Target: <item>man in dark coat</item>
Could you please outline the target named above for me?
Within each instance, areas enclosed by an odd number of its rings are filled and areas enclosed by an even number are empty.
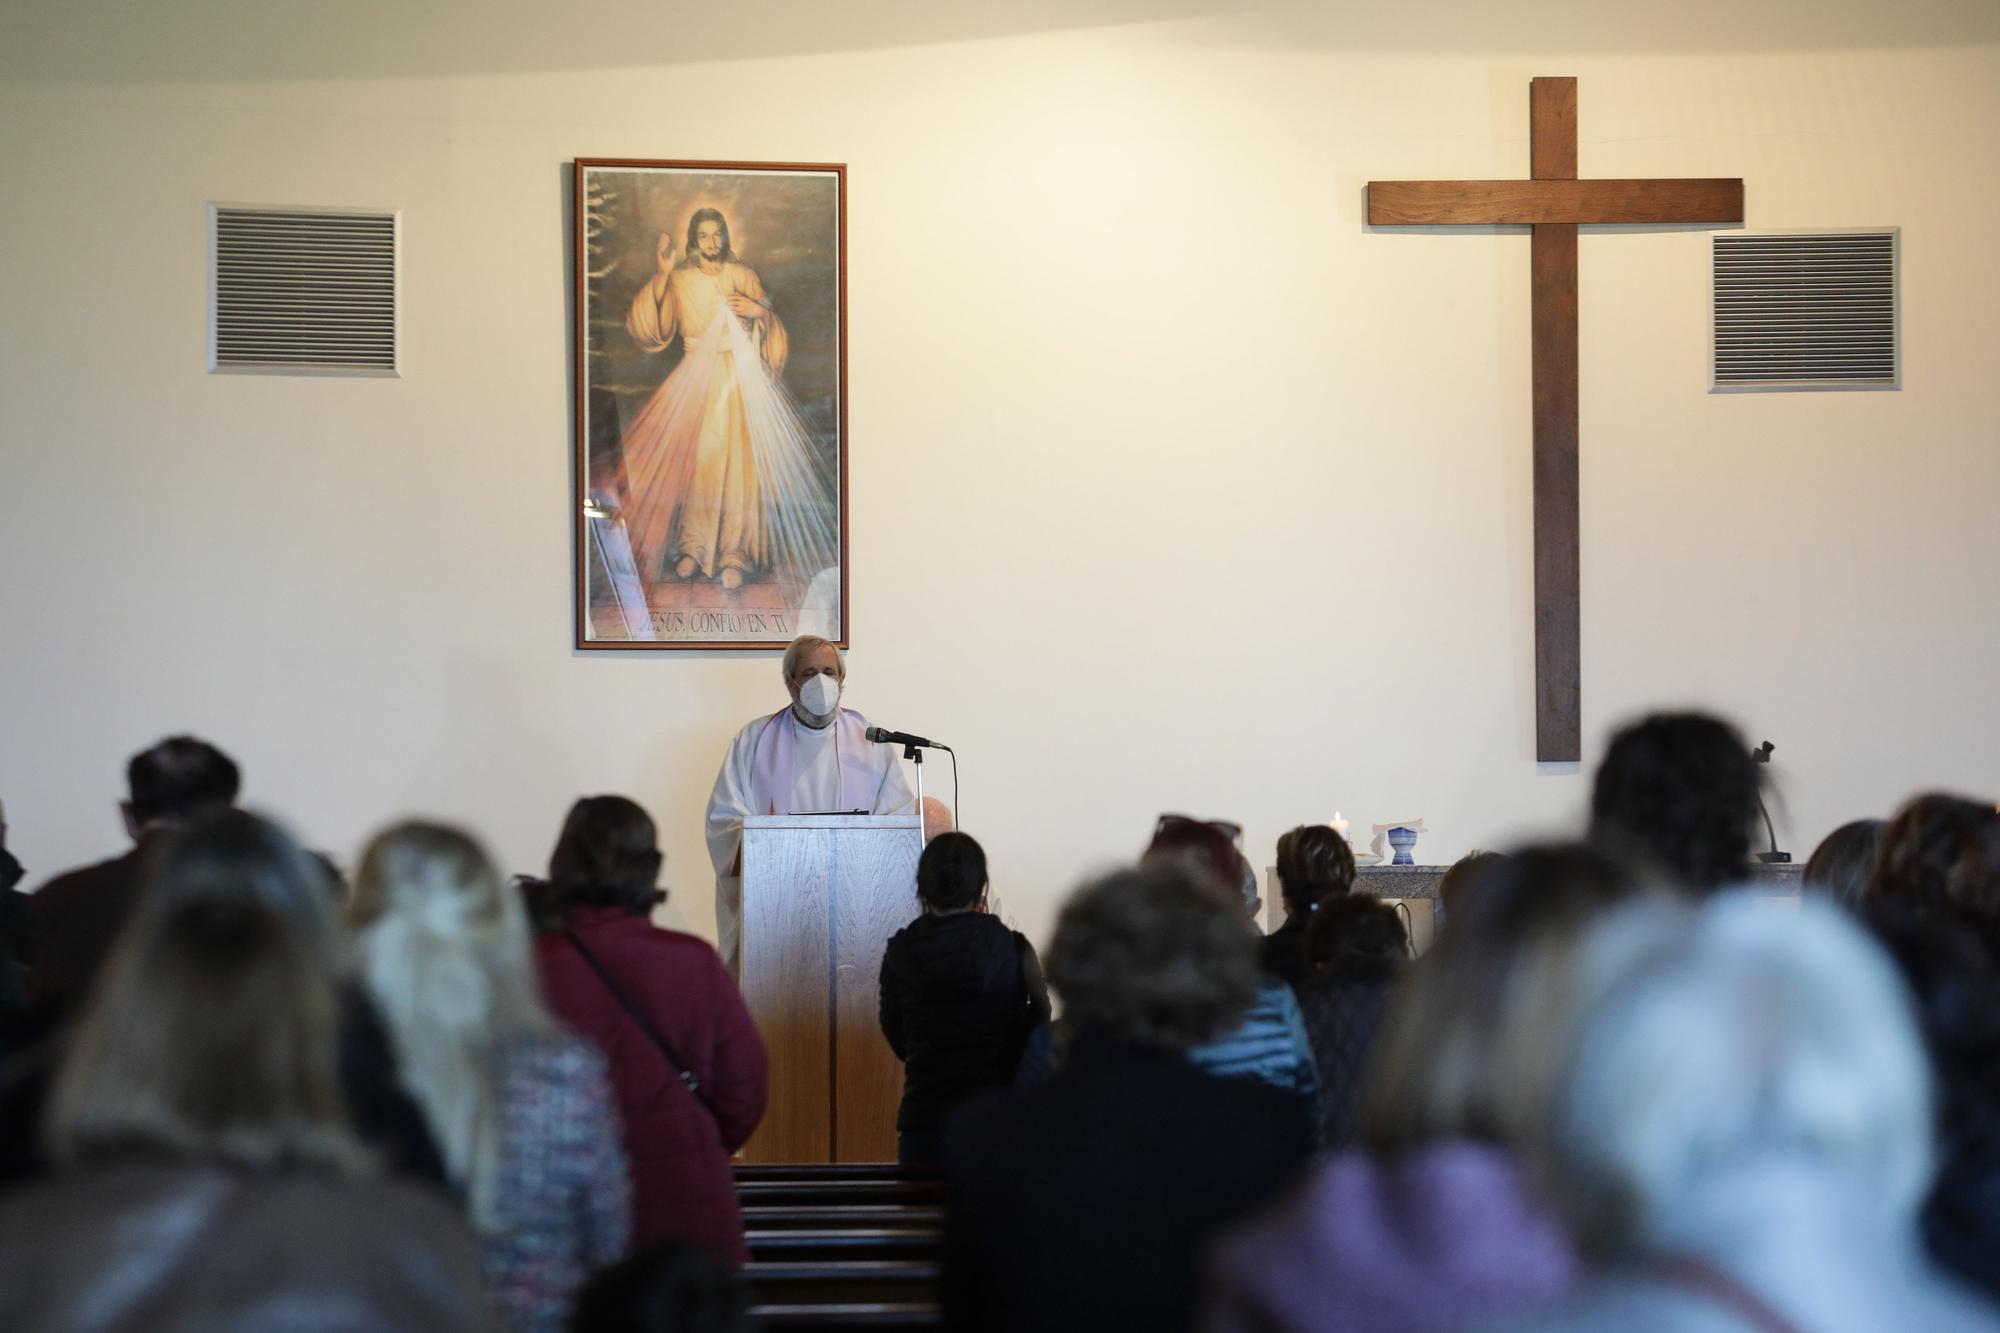
[[[29,907],[36,950],[32,986],[34,1006],[50,1019],[63,1019],[81,1007],[107,955],[135,905],[151,855],[162,835],[198,815],[233,805],[241,785],[238,766],[215,746],[189,736],[171,737],[133,757],[128,764],[128,798],[120,808],[134,846],[121,856],[58,876],[33,895]]]
[[[233,806],[241,786],[240,768],[216,746],[191,736],[172,737],[134,756],[127,765],[128,797],[120,809],[134,845],[124,855],[55,877],[25,901],[34,953],[30,979],[32,1015],[4,1033],[7,1059],[0,1067],[0,1184],[30,1177],[45,1170],[37,1128],[70,1022],[82,1008],[121,931],[139,901],[154,856],[181,826],[207,813]],[[420,1111],[400,1082],[386,1031],[360,992],[349,986],[341,997],[340,1072],[356,1131],[390,1172],[445,1187],[445,1166]]]
[[[1258,992],[1257,943],[1237,906],[1177,865],[1159,865],[1113,875],[1080,891],[1063,910],[1047,967],[1075,1035],[1062,1069],[1041,1083],[974,1100],[947,1120],[944,1138],[950,1197],[942,1286],[946,1323],[962,1329],[1168,1333],[1190,1327],[1199,1302],[1200,1256],[1216,1233],[1273,1197],[1305,1167],[1313,1130],[1292,1096],[1254,1080],[1216,1078],[1190,1065],[1183,1053],[1238,1023]]]

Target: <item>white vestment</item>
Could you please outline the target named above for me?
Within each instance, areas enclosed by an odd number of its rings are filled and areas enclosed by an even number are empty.
[[[743,820],[746,815],[848,811],[862,807],[872,814],[910,813],[915,808],[914,796],[904,776],[897,747],[856,741],[866,720],[851,710],[840,710],[860,726],[832,724],[820,729],[805,726],[789,708],[783,715],[754,718],[734,738],[719,771],[706,812],[706,838],[716,875],[716,911],[719,952],[733,973],[740,971],[742,884],[740,872]],[[790,727],[795,756],[793,781],[786,792],[763,790],[755,757],[766,727]],[[850,775],[861,769],[866,775],[859,785],[850,777],[847,793],[842,791],[843,760]],[[855,786],[865,786],[867,792],[857,795]],[[842,755],[841,746],[858,752]]]

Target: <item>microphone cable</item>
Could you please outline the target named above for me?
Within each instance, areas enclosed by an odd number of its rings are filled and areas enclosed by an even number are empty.
[[[957,767],[955,750],[947,749],[946,753],[950,754],[953,771],[953,789],[954,793],[953,808],[954,827],[962,830],[963,826],[962,809],[960,802],[959,776]]]
[[[1398,898],[1395,902],[1395,910],[1401,918],[1405,933],[1405,947],[1406,959],[1413,960],[1418,956],[1415,945],[1413,915],[1406,899]]]

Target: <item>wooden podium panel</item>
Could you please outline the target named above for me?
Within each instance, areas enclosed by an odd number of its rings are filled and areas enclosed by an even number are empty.
[[[913,814],[889,816],[782,815],[746,818],[743,847],[742,989],[770,1054],[771,1096],[766,1118],[743,1152],[749,1162],[832,1162],[893,1161],[896,1157],[895,1113],[901,1097],[902,1067],[879,1032],[879,967],[887,938],[916,915],[915,868],[922,846],[922,821]]]
[[[898,1155],[895,1121],[903,1086],[903,1066],[882,1036],[879,1014],[879,971],[888,938],[919,915],[915,871],[922,844],[921,820],[911,816],[911,831],[889,838],[843,841],[837,862],[834,1027],[836,1040],[833,1087],[835,1161],[895,1161]]]
[[[743,848],[742,991],[768,1051],[771,1092],[766,1115],[743,1153],[748,1161],[815,1162],[832,1160],[831,1122],[825,1111],[833,1067],[826,997],[831,985],[830,923],[833,898],[832,830],[799,829],[791,836],[765,837],[746,820]]]

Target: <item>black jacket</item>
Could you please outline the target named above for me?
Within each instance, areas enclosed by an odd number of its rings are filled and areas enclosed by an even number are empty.
[[[905,1064],[905,1087],[896,1125],[899,1130],[928,1131],[940,1127],[947,1112],[978,1091],[1012,1083],[1029,1031],[1050,1018],[1049,1002],[1033,947],[1026,938],[985,913],[968,912],[945,916],[923,915],[889,939],[880,970],[880,1025],[892,1049]]]
[[[134,911],[160,837],[151,832],[122,856],[57,876],[32,895],[27,904],[34,940],[32,999],[37,1009],[53,1020],[64,1020],[81,1009],[117,937]]]
[[[1946,1100],[1950,1105],[1938,1147],[1939,1166],[1933,1188],[1921,1215],[1922,1233],[1931,1256],[1948,1271],[1979,1289],[1989,1301],[2000,1301],[2000,1086],[1977,1090],[1947,1091]],[[2000,1074],[1989,1074],[1985,1082],[2000,1085]]]
[[[1280,928],[1264,937],[1260,947],[1260,966],[1263,971],[1279,978],[1298,992],[1312,972],[1305,953],[1305,924],[1309,917],[1302,914],[1288,918]]]
[[[1205,1250],[1218,1233],[1276,1195],[1303,1170],[1311,1153],[1310,1130],[1293,1096],[1260,1082],[1213,1078],[1173,1053],[1131,1046],[1088,1031],[1077,1034],[1061,1069],[1042,1083],[978,1098],[951,1116],[944,1129],[949,1201],[942,1293],[947,1327],[980,1330],[1174,1333],[1191,1327],[1199,1304]]]
[[[386,1172],[442,1187],[448,1187],[446,1167],[421,1109],[402,1084],[389,1032],[373,1005],[358,985],[346,984],[340,991],[339,1073],[357,1137],[378,1153]]]
[[[1393,958],[1346,955],[1308,978],[1297,994],[1319,1077],[1322,1148],[1332,1150],[1344,1146],[1352,1136],[1354,1117],[1367,1068],[1401,965]]]
[[[26,1013],[29,1001],[30,970],[33,954],[30,898],[15,888],[26,873],[19,862],[5,847],[0,847],[0,1023],[9,1022]]]

